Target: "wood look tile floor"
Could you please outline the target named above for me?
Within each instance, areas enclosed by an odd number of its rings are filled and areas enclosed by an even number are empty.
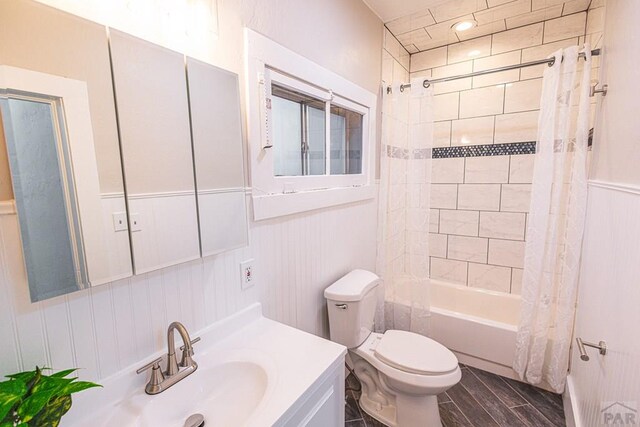
[[[566,426],[561,396],[541,389],[468,366],[461,365],[462,371],[462,378],[460,382],[445,393],[438,396],[441,419],[444,427],[460,426],[465,427],[562,427]],[[371,417],[359,408],[358,401],[360,393],[349,389],[346,393],[345,427],[384,427],[384,425]],[[358,382],[352,374],[346,378],[346,388],[359,388]]]

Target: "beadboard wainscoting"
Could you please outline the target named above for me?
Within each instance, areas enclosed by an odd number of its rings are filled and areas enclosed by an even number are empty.
[[[102,193],[100,199],[101,203],[102,223],[103,228],[102,233],[102,242],[101,255],[107,257],[105,264],[113,275],[108,281],[112,281],[131,276],[132,270],[131,255],[129,237],[126,227],[116,230],[114,215],[119,220],[126,222],[126,205],[124,193]]]
[[[261,302],[266,316],[314,334],[329,337],[323,289],[353,268],[375,269],[377,202],[373,200],[269,220],[250,223],[249,246],[232,251],[141,275],[34,304],[30,302],[24,270],[17,219],[11,202],[0,202],[0,343],[0,376],[37,365],[60,369],[78,366],[81,379],[99,381],[166,347],[166,328],[173,319],[183,322],[190,331],[194,332],[255,302]],[[255,286],[241,292],[239,262],[255,258]]]
[[[591,342],[606,341],[608,354],[602,356],[592,349],[586,349],[592,359],[587,362],[580,360],[578,349],[573,346],[568,389],[571,394],[571,406],[577,427],[605,425],[604,416],[606,411],[612,415],[619,413],[624,421],[625,413],[634,414],[637,423],[637,412],[640,407],[640,343],[637,329],[640,322],[640,288],[638,279],[640,271],[640,253],[637,248],[640,237],[640,223],[637,216],[640,211],[640,186],[631,187],[592,181],[589,186],[589,196],[583,248],[575,331],[575,336]]]
[[[140,274],[199,258],[200,254],[196,196],[195,191],[162,192],[145,194],[134,194],[129,197],[130,222],[134,264],[136,273]]]

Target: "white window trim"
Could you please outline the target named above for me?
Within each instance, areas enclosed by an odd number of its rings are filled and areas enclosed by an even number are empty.
[[[265,37],[249,29],[245,29],[245,34],[248,134],[254,221],[375,198],[373,167],[376,132],[376,95]],[[263,148],[269,141],[265,124],[267,111],[263,106],[265,102],[265,86],[270,90],[270,79],[284,84],[302,81],[310,95],[325,99],[327,93],[334,104],[363,114],[363,154],[361,174],[283,177],[274,176],[273,152],[272,148]]]

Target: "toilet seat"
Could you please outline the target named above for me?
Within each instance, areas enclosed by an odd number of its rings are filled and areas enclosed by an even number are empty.
[[[404,372],[420,375],[441,375],[455,371],[458,367],[458,362],[456,357],[451,351],[441,344],[427,337],[411,332],[396,330],[389,330],[383,334],[374,350],[375,357],[385,364]]]
[[[400,369],[381,359],[376,354],[376,350],[383,339],[385,335],[378,333],[372,333],[358,348],[348,350],[368,362],[372,367],[386,377],[386,382],[391,385],[397,390],[401,390],[405,393],[421,395],[437,394],[445,391],[460,381],[461,375],[461,371],[456,361],[453,370],[436,374],[420,374],[412,372],[408,372],[406,368]],[[422,351],[420,355],[427,357]]]

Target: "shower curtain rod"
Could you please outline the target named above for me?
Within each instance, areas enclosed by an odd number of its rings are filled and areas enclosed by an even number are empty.
[[[504,71],[528,67],[544,64],[551,66],[555,63],[555,58],[547,58],[544,59],[518,64],[511,65],[480,71],[459,75],[434,79],[425,79],[423,82],[423,87],[428,88],[431,84],[443,82],[478,76]],[[591,56],[600,56],[600,48],[591,51]],[[412,84],[400,84],[400,91],[403,92],[405,88],[410,88]],[[584,58],[586,53],[580,52],[578,56],[580,58]],[[391,86],[387,86],[387,93],[391,93]]]

